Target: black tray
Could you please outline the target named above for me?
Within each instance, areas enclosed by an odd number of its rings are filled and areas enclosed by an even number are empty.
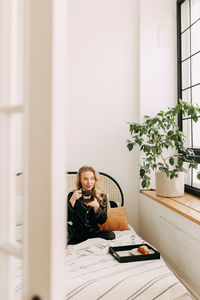
[[[159,259],[161,254],[149,245],[147,244],[142,243],[144,244],[130,245],[124,246],[110,247],[109,248],[109,252],[115,259],[121,263],[124,262],[128,262],[139,261],[148,260]],[[124,255],[125,251],[131,250],[135,248],[137,248],[140,246],[147,246],[149,249],[154,251],[154,253],[150,254],[142,254],[142,253],[138,255]],[[122,253],[121,251],[123,251],[123,253]],[[120,253],[120,251],[121,252],[121,256]]]

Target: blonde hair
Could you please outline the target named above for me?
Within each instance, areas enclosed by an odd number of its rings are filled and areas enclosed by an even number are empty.
[[[100,183],[100,176],[98,172],[92,167],[88,166],[84,166],[80,168],[77,174],[77,182],[76,180],[77,189],[83,188],[82,187],[81,180],[81,176],[83,172],[88,171],[89,171],[93,172],[95,180],[95,183],[93,188],[92,191],[93,196],[97,199],[98,202],[102,202],[101,196]]]

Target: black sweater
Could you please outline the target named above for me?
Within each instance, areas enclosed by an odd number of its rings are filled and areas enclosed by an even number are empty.
[[[104,199],[103,204],[102,206],[99,202],[99,208],[96,214],[95,215],[94,208],[90,206],[86,206],[83,202],[82,204],[81,198],[76,200],[74,207],[73,208],[69,200],[73,196],[73,192],[69,192],[67,199],[68,207],[68,226],[72,226],[75,231],[78,235],[85,236],[95,231],[99,231],[98,223],[99,224],[104,224],[107,218],[107,204],[105,200]]]

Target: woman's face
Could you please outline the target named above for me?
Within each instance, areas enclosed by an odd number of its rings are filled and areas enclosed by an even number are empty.
[[[94,173],[91,171],[85,171],[81,173],[81,177],[80,182],[81,180],[82,188],[85,190],[91,190],[93,189],[95,184],[95,180]]]

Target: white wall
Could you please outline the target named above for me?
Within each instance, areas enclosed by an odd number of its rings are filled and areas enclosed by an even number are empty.
[[[160,111],[176,105],[177,101],[177,79],[176,72],[177,74],[176,49],[176,0],[150,0],[141,0],[140,3],[140,120],[143,121],[143,115],[154,115]],[[155,188],[155,182],[154,175],[152,173],[151,188]]]
[[[125,203],[128,209],[128,220],[137,230],[139,229],[137,203],[139,187],[138,172],[139,153],[135,150],[131,152],[127,150],[125,141],[129,137],[127,121],[138,121],[143,119],[144,114],[152,115],[163,109],[176,103],[176,0],[139,0],[108,0],[69,0],[68,45],[68,76],[67,80],[68,98],[68,161],[67,170],[76,170],[81,166],[86,164],[94,166],[97,170],[105,172],[114,177],[120,183],[125,195]]]
[[[98,170],[110,174],[119,182],[124,192],[129,222],[137,228],[137,200],[136,193],[138,186],[137,171],[138,153],[129,153],[125,141],[129,137],[127,121],[139,119],[139,79],[138,75],[139,61],[139,35],[139,7],[137,0],[84,0],[69,0],[68,48],[68,72],[69,76],[67,80],[68,101],[68,170],[76,170],[85,164],[94,166]]]
[[[154,115],[160,110],[176,104],[177,98],[176,89],[177,85],[176,72],[177,68],[176,55],[176,0],[150,0],[140,0],[140,115],[142,119],[145,114]]]

